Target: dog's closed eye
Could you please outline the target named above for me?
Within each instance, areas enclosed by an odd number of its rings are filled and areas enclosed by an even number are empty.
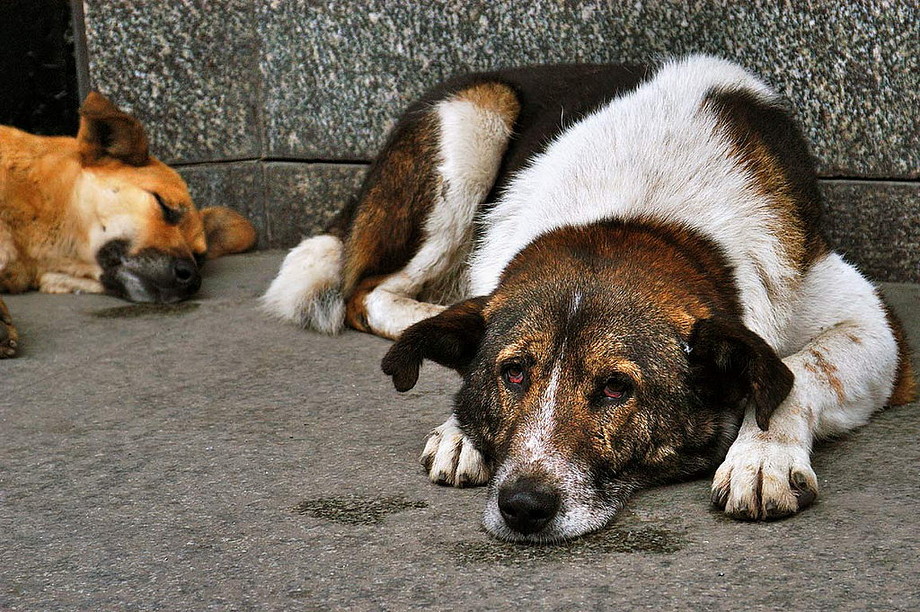
[[[169,225],[178,225],[181,220],[184,213],[182,210],[168,206],[160,195],[156,193],[152,193],[152,194],[159,206],[165,222]]]

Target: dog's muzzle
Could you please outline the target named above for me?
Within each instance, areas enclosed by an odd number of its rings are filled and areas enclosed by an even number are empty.
[[[152,249],[145,249],[133,255],[128,254],[127,242],[122,241],[114,241],[105,245],[96,256],[103,270],[101,281],[108,293],[135,302],[172,303],[187,299],[197,292],[201,284],[201,277],[199,269],[194,259],[179,257]]]
[[[498,497],[498,506],[502,517],[506,525],[515,532],[526,535],[537,533],[545,527],[556,515],[560,507],[561,494],[541,479],[533,476],[524,476],[502,485],[499,490]]]

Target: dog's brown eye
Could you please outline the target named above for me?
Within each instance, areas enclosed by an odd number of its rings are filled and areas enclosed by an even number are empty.
[[[605,400],[612,403],[619,404],[625,402],[629,397],[632,391],[632,385],[628,378],[621,375],[617,375],[607,379],[602,390],[602,395]]]
[[[509,364],[504,367],[502,372],[503,378],[507,385],[513,388],[519,388],[524,385],[525,377],[525,373],[523,367],[518,364]]]

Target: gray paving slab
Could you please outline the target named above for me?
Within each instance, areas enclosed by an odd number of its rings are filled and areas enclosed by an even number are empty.
[[[920,532],[917,519],[920,416],[916,404],[882,411],[867,427],[818,448],[814,463],[823,490],[817,505],[792,520],[759,524],[733,522],[709,510],[706,480],[658,488],[638,496],[608,530],[560,547],[519,547],[495,542],[479,528],[484,489],[453,490],[429,484],[415,460],[427,432],[447,415],[457,378],[444,369],[426,365],[419,387],[397,396],[377,365],[389,342],[351,331],[330,339],[262,318],[255,303],[282,258],[281,252],[263,252],[210,262],[201,295],[173,309],[149,309],[101,296],[20,295],[6,298],[22,334],[22,356],[0,364],[0,610],[131,610],[678,609],[917,609],[920,605]],[[889,284],[883,288],[917,344],[920,333],[920,286]]]

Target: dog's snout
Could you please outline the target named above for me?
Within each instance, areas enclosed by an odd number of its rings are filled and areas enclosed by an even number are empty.
[[[198,277],[198,272],[197,267],[193,260],[181,259],[177,259],[174,264],[173,269],[174,276],[178,284],[183,285],[188,285],[194,283]]]
[[[512,530],[524,534],[536,533],[545,527],[558,512],[560,505],[560,495],[555,489],[540,479],[532,477],[522,477],[502,486],[499,491],[498,502],[500,512],[505,522]]]

